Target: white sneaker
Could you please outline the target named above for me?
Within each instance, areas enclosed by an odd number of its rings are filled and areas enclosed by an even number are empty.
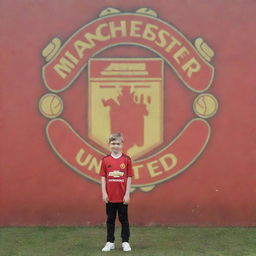
[[[103,251],[110,251],[110,250],[115,248],[115,244],[111,242],[107,242],[102,250]]]
[[[122,245],[123,251],[131,251],[131,248],[128,242],[123,242]]]

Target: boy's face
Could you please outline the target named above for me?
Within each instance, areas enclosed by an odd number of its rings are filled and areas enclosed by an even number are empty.
[[[111,141],[109,144],[111,151],[116,154],[122,151],[123,145],[122,141],[120,139],[116,139],[116,140]]]

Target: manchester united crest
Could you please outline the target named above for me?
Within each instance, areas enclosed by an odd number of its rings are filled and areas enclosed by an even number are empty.
[[[39,100],[39,109],[42,115],[48,120],[45,129],[47,139],[51,148],[62,161],[73,171],[85,178],[100,184],[100,166],[102,157],[108,152],[108,135],[117,131],[123,133],[125,140],[124,150],[133,160],[134,177],[132,186],[134,190],[138,188],[143,191],[149,191],[162,182],[171,179],[187,170],[201,155],[208,144],[211,134],[211,128],[210,121],[218,111],[218,102],[215,96],[209,91],[214,80],[214,67],[212,63],[214,51],[200,36],[192,42],[184,34],[171,24],[159,18],[157,13],[153,10],[142,8],[134,12],[122,12],[113,8],[108,8],[101,11],[98,18],[83,26],[71,34],[65,43],[55,36],[41,52],[46,62],[42,68],[42,79],[47,91]],[[80,121],[85,133],[78,132],[69,120],[69,116],[76,115],[69,107],[65,117],[65,103],[69,93],[77,85],[84,89],[84,95],[78,95],[85,103],[80,111],[83,115]],[[77,80],[80,76],[86,78],[79,81],[79,86]],[[73,104],[79,101],[75,97]]]

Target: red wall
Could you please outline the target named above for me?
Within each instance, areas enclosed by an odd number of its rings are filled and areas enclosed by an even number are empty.
[[[211,225],[215,226],[244,225],[252,226],[256,224],[256,185],[256,126],[255,111],[256,107],[255,60],[255,19],[256,4],[254,0],[239,1],[229,0],[207,1],[203,0],[185,1],[173,0],[143,1],[90,1],[86,0],[80,1],[59,0],[51,1],[9,1],[0,2],[1,21],[0,26],[1,38],[0,42],[1,102],[1,120],[0,221],[0,226],[41,225],[90,225],[105,223],[105,208],[101,198],[100,185],[76,173],[58,158],[47,141],[45,129],[49,119],[43,117],[38,108],[39,99],[45,94],[49,92],[43,83],[41,70],[46,60],[40,55],[44,47],[57,35],[64,42],[79,28],[96,18],[101,10],[110,7],[132,12],[143,7],[154,9],[161,19],[173,25],[191,41],[200,36],[209,44],[216,54],[211,62],[215,69],[214,81],[208,92],[215,96],[220,106],[215,116],[206,120],[211,125],[211,137],[205,149],[198,159],[182,173],[171,179],[159,183],[149,193],[137,189],[132,195],[129,211],[131,224],[146,225],[158,224],[165,225]],[[196,116],[190,104],[196,94],[189,90],[177,79],[177,75],[169,69],[166,73],[172,87],[165,84],[164,95],[164,142],[153,152],[157,152],[179,132],[187,121]],[[82,73],[71,88],[61,94],[65,107],[62,115],[84,139],[88,136],[87,118],[86,74]],[[100,57],[119,56],[124,48],[119,51],[106,51]],[[180,148],[184,155],[194,148],[193,139],[187,148]],[[123,51],[124,56],[129,58],[129,53]],[[148,57],[149,53],[139,52]]]

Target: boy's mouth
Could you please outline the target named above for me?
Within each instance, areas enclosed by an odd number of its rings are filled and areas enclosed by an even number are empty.
[[[121,143],[119,142],[112,142],[111,145],[111,149],[114,153],[118,153],[121,152],[122,146],[121,148]]]

